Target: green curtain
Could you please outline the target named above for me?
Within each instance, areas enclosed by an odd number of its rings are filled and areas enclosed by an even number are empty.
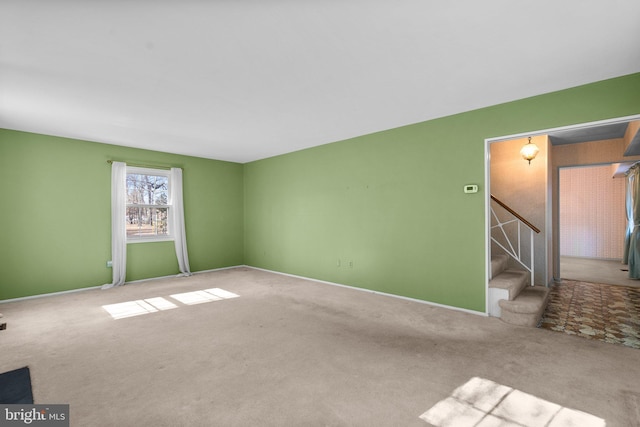
[[[628,176],[627,206],[628,212],[632,212],[632,223],[630,223],[631,233],[628,239],[628,248],[625,252],[625,257],[629,267],[629,277],[635,279],[640,279],[640,166],[637,164],[630,168]]]

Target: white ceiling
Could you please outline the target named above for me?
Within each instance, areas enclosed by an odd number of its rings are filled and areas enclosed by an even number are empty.
[[[0,127],[230,161],[242,163],[404,125],[640,71],[640,0],[439,0],[155,0],[0,0]]]

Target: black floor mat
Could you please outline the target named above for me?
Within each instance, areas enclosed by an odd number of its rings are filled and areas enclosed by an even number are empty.
[[[19,369],[0,374],[0,403],[5,404],[34,404],[33,398],[29,367],[24,367]]]

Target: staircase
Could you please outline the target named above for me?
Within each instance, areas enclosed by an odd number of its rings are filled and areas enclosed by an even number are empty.
[[[548,302],[550,288],[542,286],[530,286],[530,275],[528,271],[508,268],[508,255],[500,254],[491,258],[491,279],[489,283],[489,314],[511,324],[520,326],[537,327]]]
[[[538,229],[501,201],[491,195],[491,199],[496,205],[495,209],[502,208],[501,215],[497,215],[492,203],[491,210],[494,224],[491,228],[491,241],[500,249],[491,259],[491,273],[488,288],[488,310],[490,316],[497,317],[508,323],[520,326],[537,327],[548,302],[550,289],[544,286],[533,286],[534,270],[534,233],[540,233]],[[529,238],[528,258],[526,248],[522,238],[522,229],[528,230]],[[509,267],[510,259],[514,261],[518,268]],[[505,213],[509,216],[503,220]]]

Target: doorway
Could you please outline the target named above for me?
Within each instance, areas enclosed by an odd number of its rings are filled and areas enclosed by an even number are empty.
[[[640,115],[630,116],[557,128],[548,129],[485,139],[485,157],[486,161],[485,172],[485,206],[486,230],[485,234],[487,271],[486,276],[487,296],[491,269],[491,216],[492,168],[491,145],[495,143],[515,140],[526,141],[530,136],[539,141],[546,139],[547,155],[540,155],[531,162],[532,169],[536,165],[544,165],[547,171],[545,175],[546,200],[543,213],[537,213],[539,217],[544,218],[542,226],[547,230],[547,235],[537,240],[535,251],[544,255],[537,259],[544,258],[544,268],[547,272],[548,281],[537,283],[549,286],[561,280],[559,212],[559,170],[563,168],[640,161]],[[519,158],[516,151],[514,159],[526,165],[526,161]]]
[[[627,278],[626,265],[622,264],[625,231],[627,227],[625,192],[625,169],[620,163],[610,164],[591,165],[559,168],[558,194],[559,206],[559,230],[560,266],[559,275],[561,279],[574,280],[607,284],[633,286],[640,285],[638,281]]]

